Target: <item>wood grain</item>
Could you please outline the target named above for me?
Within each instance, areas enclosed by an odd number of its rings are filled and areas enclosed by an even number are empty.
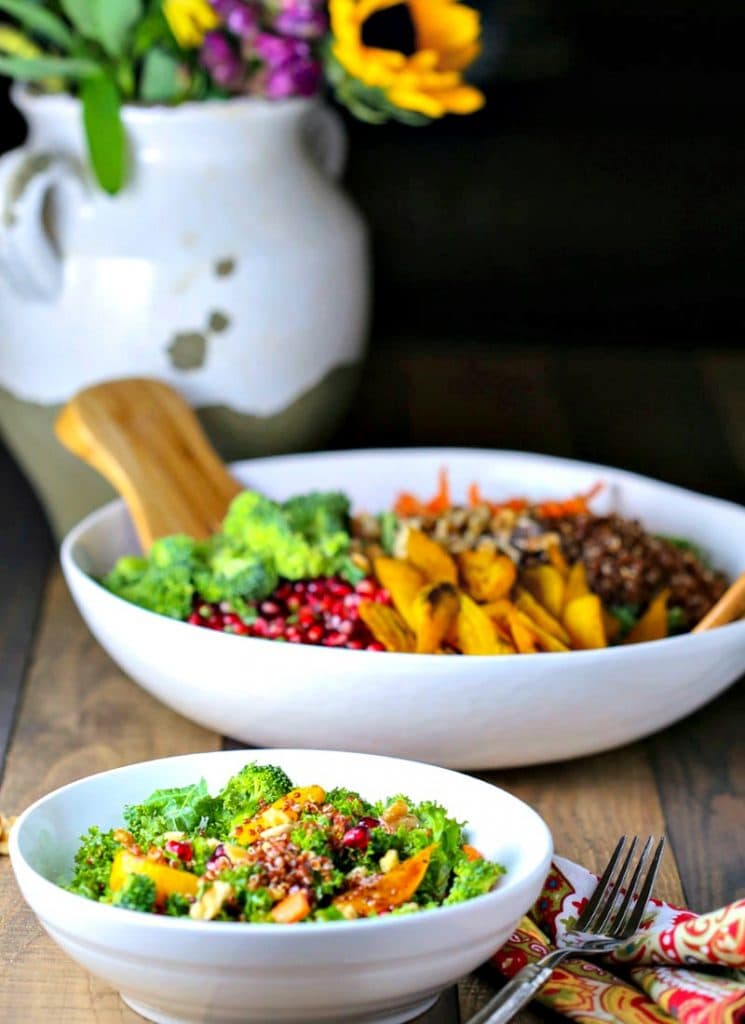
[[[118,670],[88,632],[74,608],[60,574],[55,571],[47,591],[33,664],[30,670],[0,795],[3,812],[17,814],[45,792],[88,774],[142,760],[219,748],[219,737],[171,712],[146,694]],[[67,1024],[131,1022],[142,1020],[124,1006],[114,992],[66,959],[43,932],[17,890],[8,859],[0,857],[0,1015],[6,1024],[25,1024],[53,1020]]]
[[[484,773],[478,776],[502,787],[530,804],[544,817],[554,836],[556,853],[582,863],[592,871],[601,872],[621,834],[660,835],[666,833],[666,823],[653,770],[643,744],[634,744],[623,749],[563,763]],[[683,901],[683,892],[673,850],[668,849],[662,865],[656,891],[661,898],[679,904]]]
[[[126,501],[143,549],[147,550],[155,539],[174,533],[184,533],[199,539],[207,537],[219,528],[231,500],[242,488],[230,475],[204,433],[193,411],[176,391],[160,381],[148,379],[129,379],[105,382],[81,391],[63,409],[56,423],[56,434],[63,444],[105,476]]]
[[[0,562],[6,584],[0,588],[0,654],[2,661],[0,676],[0,779],[14,723],[19,696],[30,653],[51,555],[51,538],[39,508],[19,469],[14,465],[4,447],[0,444]]]
[[[712,909],[738,898],[745,898],[745,743],[742,738],[745,725],[745,682],[744,678],[715,702],[645,742],[648,758],[654,769],[662,806],[683,879],[687,905],[698,911]]]

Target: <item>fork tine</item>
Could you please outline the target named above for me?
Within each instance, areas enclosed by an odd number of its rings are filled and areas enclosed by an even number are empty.
[[[620,838],[614,851],[592,895],[577,922],[576,928],[580,931],[586,930],[594,916],[611,878],[625,846],[627,837],[625,835]]]
[[[609,934],[614,937],[620,935],[621,928],[632,904],[633,899],[641,878],[648,857],[653,844],[653,836],[650,835],[647,840],[643,848],[637,865],[626,892],[620,908],[614,919],[612,928],[610,929]]]
[[[654,856],[635,906],[628,921],[624,926],[623,919],[619,918],[619,924],[616,930],[620,938],[629,938],[637,931],[642,919],[654,886],[664,852],[665,846],[665,840],[664,835],[659,841]]]
[[[634,836],[623,864],[611,891],[609,895],[599,908],[599,913],[593,922],[593,931],[598,934],[602,933],[603,928],[613,911],[619,893],[627,876],[631,863],[633,855],[638,844],[638,837]]]

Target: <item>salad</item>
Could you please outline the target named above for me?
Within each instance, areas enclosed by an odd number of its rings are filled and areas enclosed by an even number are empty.
[[[415,803],[403,794],[372,803],[343,786],[327,792],[318,785],[296,787],[280,766],[249,763],[215,796],[210,796],[204,779],[188,787],[156,790],[140,804],[123,808],[123,827],[104,832],[94,825],[82,839],[75,858],[74,878],[65,888],[88,899],[135,911],[201,920],[286,924],[351,920],[390,914],[407,914],[466,901],[491,891],[505,870],[467,844],[463,826],[435,801]]]
[[[703,553],[687,540],[653,535],[635,520],[591,511],[602,484],[568,499],[537,502],[524,498],[488,499],[474,483],[464,504],[453,503],[446,471],[442,472],[437,492],[430,500],[402,493],[391,508],[377,514],[353,514],[348,497],[338,492],[301,494],[281,504],[253,491],[244,491],[233,500],[220,531],[205,541],[177,535],[157,540],[146,557],[124,556],[101,582],[111,592],[146,609],[208,629],[283,642],[372,651],[485,655],[562,652],[659,639],[692,629],[726,590],[727,578],[709,566]]]

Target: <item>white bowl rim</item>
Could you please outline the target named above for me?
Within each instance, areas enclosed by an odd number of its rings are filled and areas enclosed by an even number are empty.
[[[22,812],[12,827],[9,839],[9,852],[12,865],[19,863],[32,875],[41,895],[52,892],[69,906],[72,917],[81,900],[104,915],[103,922],[145,926],[182,933],[187,930],[196,934],[265,935],[277,936],[283,932],[276,924],[240,922],[194,921],[188,919],[143,913],[101,903],[68,891],[40,874],[20,851],[20,835],[28,818],[40,807],[81,784],[125,772],[130,769],[189,760],[195,757],[237,753],[217,750],[186,754],[131,763],[76,779],[42,796]],[[301,930],[292,930],[292,935],[306,934],[310,935],[342,933],[348,935],[359,929],[404,929],[436,913],[438,921],[453,920],[472,909],[475,903],[483,907],[486,901],[495,906],[515,891],[515,887],[530,887],[540,874],[542,882],[548,873],[554,851],[552,834],[542,817],[527,803],[500,787],[457,771],[421,761],[353,751],[289,748],[246,748],[246,754],[271,753],[281,761],[282,755],[325,753],[417,765],[454,776],[461,776],[488,787],[533,816],[544,837],[544,854],[537,868],[518,883],[507,874],[503,875],[498,885],[491,892],[456,905],[438,907],[420,914],[394,916],[388,915],[351,921],[318,922]]]
[[[457,447],[409,447],[396,448],[349,449],[288,454],[239,460],[229,463],[230,467],[267,462],[279,462],[318,458],[331,459],[335,457],[436,456],[443,458],[466,455],[544,460],[558,466],[611,474],[619,480],[650,484],[668,490],[673,495],[697,498],[740,513],[745,519],[745,508],[735,503],[698,492],[630,471],[574,459],[518,450]],[[126,605],[140,614],[160,620],[166,628],[195,629],[190,623],[168,617],[133,604],[110,592],[78,565],[73,555],[73,549],[90,528],[125,506],[123,498],[116,498],[90,513],[68,532],[61,545],[60,556],[64,570],[95,586],[101,601]],[[581,657],[603,663],[608,659],[634,658],[642,645],[644,649],[657,649],[661,646],[715,643],[718,629],[702,633],[689,632],[637,645],[618,645],[599,649],[558,652],[539,652],[531,654],[480,655],[478,660],[492,664],[509,663],[512,658],[524,659]],[[376,658],[385,655],[385,664],[415,658],[423,667],[442,662],[442,655],[354,650],[302,644],[303,657],[325,657],[330,649],[338,656]],[[272,644],[280,650],[288,646],[267,638],[249,637],[203,629],[204,642],[213,643]],[[745,631],[745,618],[718,628]],[[451,658],[448,662],[462,668],[460,658]]]

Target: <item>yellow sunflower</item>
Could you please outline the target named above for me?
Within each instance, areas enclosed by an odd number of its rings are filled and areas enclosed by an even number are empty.
[[[201,45],[207,32],[217,27],[220,20],[208,0],[163,0],[163,13],[176,40],[183,49],[195,49]]]
[[[370,88],[382,90],[390,103],[399,108],[435,119],[449,113],[469,114],[483,107],[484,97],[479,90],[464,83],[462,73],[480,54],[480,19],[477,11],[464,5],[458,0],[405,0],[415,33],[415,51],[410,56],[399,51],[366,46],[363,40],[364,24],[376,13],[401,6],[402,0],[329,0],[333,41],[332,54],[348,74]]]

